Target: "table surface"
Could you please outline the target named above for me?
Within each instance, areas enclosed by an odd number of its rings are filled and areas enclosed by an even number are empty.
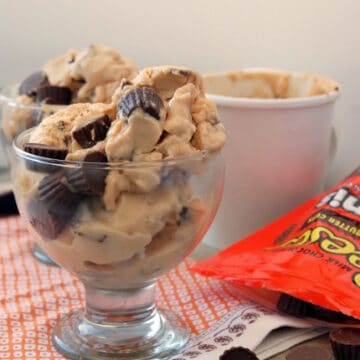
[[[193,258],[196,260],[200,260],[205,259],[211,256],[217,252],[218,250],[215,249],[210,247],[203,243],[200,243],[196,249],[194,251],[191,256]],[[306,344],[308,345],[312,345],[321,346],[330,349],[330,343],[328,337],[328,335],[321,336],[321,337],[307,341]],[[270,360],[286,360],[286,355],[289,351],[289,350],[277,355],[270,358]]]
[[[0,197],[0,216],[4,216],[17,213],[16,207],[12,193],[10,193],[5,196]],[[207,258],[211,256],[217,252],[217,250],[204,244],[205,243],[200,243],[198,247],[194,251],[191,257],[197,260],[201,260]],[[306,342],[308,344],[327,347],[330,348],[330,345],[327,334],[316,339],[311,340]],[[271,360],[285,360],[287,352],[282,353],[271,358]]]

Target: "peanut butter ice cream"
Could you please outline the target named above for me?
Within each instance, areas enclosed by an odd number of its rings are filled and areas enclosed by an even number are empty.
[[[45,64],[41,70],[35,72],[26,78],[19,86],[16,100],[19,104],[14,110],[11,106],[2,116],[2,124],[5,135],[10,141],[18,133],[40,122],[43,117],[57,111],[62,106],[77,103],[110,103],[114,92],[119,86],[122,79],[133,79],[137,73],[137,68],[132,60],[121,55],[115,49],[99,44],[93,44],[83,51],[71,50]]]
[[[159,67],[142,70],[132,81],[123,81],[109,104],[75,104],[43,120],[33,131],[23,147],[26,152],[55,163],[25,161],[24,174],[16,185],[27,200],[24,204],[25,212],[42,248],[59,263],[86,279],[101,280],[102,287],[110,288],[126,281],[141,282],[161,275],[188,253],[200,237],[211,210],[207,199],[194,194],[194,180],[206,174],[211,163],[210,158],[218,153],[225,141],[225,132],[213,103],[205,98],[201,77],[192,70],[174,67]]]

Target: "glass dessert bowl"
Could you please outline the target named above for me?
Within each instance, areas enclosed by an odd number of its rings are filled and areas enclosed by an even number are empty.
[[[8,173],[10,179],[10,169],[11,165],[15,160],[12,144],[14,138],[23,131],[32,127],[40,123],[42,119],[65,107],[61,105],[52,105],[32,103],[26,103],[17,99],[19,86],[17,83],[0,88],[0,121],[1,125],[0,134],[0,139],[3,150],[2,154],[0,157],[0,163],[3,169]],[[56,266],[56,264],[39,246],[34,244],[32,251],[33,255],[40,261],[46,264]]]
[[[73,103],[94,103],[98,102],[107,103],[111,102],[112,95],[119,85],[122,79],[131,79],[137,74],[136,66],[131,59],[122,56],[116,50],[101,44],[92,44],[86,49],[81,51],[75,50],[70,50],[58,57],[47,62],[40,71],[36,71],[24,79],[21,83],[6,86],[0,89],[0,103],[1,141],[5,152],[0,158],[0,166],[9,172],[13,156],[11,144],[16,135],[23,131],[39,124],[43,119]],[[34,245],[33,254],[39,260],[47,264],[56,265],[40,247]]]
[[[25,131],[16,138],[13,145],[15,160],[12,167],[14,191],[20,213],[34,239],[55,261],[73,274],[85,285],[86,309],[63,316],[53,331],[53,342],[61,353],[73,359],[107,359],[111,358],[134,359],[166,358],[180,350],[187,342],[189,332],[183,320],[167,310],[157,309],[154,302],[156,280],[181,262],[202,239],[215,216],[222,194],[224,174],[224,166],[220,151],[211,152],[204,150],[185,156],[158,160],[105,162],[104,155],[97,151],[88,154],[86,160],[78,161],[59,160],[33,154],[26,151],[33,129]],[[134,185],[121,193],[116,190],[126,178]]]

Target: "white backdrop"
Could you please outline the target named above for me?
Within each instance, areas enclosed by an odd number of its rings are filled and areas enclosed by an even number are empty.
[[[259,66],[320,73],[332,77],[340,82],[342,95],[337,107],[335,124],[339,135],[338,154],[329,172],[329,183],[334,183],[360,163],[360,121],[359,117],[360,109],[359,91],[360,81],[360,0],[223,0],[214,2],[210,0],[184,0],[177,2],[169,0],[96,0],[0,0],[0,84],[20,79],[40,67],[47,60],[60,54],[69,48],[83,49],[91,42],[99,42],[118,48],[122,54],[133,57],[140,67],[164,64],[177,64],[192,67],[201,72],[219,71],[252,66]]]

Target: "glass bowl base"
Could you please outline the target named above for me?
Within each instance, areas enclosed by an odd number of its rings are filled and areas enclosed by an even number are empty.
[[[95,325],[94,323],[88,322],[84,318],[82,311],[76,311],[62,317],[53,330],[52,339],[55,347],[62,355],[75,360],[81,359],[92,360],[117,359],[132,360],[165,359],[179,352],[186,344],[189,338],[189,330],[186,324],[176,315],[170,311],[161,309],[163,310],[156,311],[156,320],[150,320],[156,325],[151,325],[151,328],[157,328],[155,332],[150,336],[139,336],[140,333],[135,329],[134,334],[138,334],[132,339],[128,337],[124,339],[123,335],[133,333],[132,325],[126,330],[127,324],[121,324],[117,327],[114,323],[110,324]],[[141,322],[134,327],[139,329],[143,325]]]
[[[32,248],[32,253],[35,258],[42,263],[52,266],[57,267],[59,266],[38,246],[38,245],[34,245]]]

